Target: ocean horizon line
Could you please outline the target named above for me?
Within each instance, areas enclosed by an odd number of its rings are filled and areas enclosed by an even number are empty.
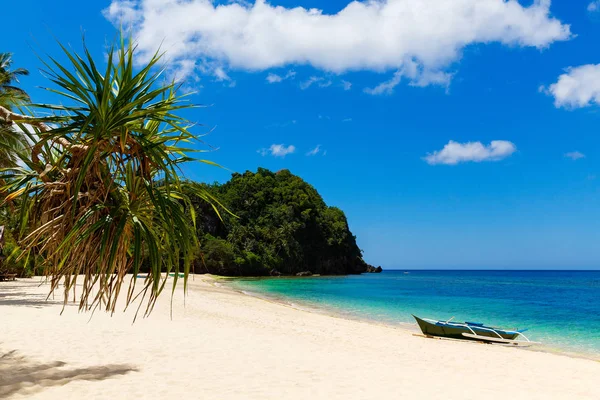
[[[600,272],[600,268],[592,269],[576,269],[540,268],[494,268],[490,269],[476,268],[383,268],[383,271],[458,271],[465,271],[474,272],[478,271],[485,272],[495,272],[493,271],[502,272],[508,271],[537,272]]]

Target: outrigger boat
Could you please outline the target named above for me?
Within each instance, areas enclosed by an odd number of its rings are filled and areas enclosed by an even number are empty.
[[[425,318],[420,318],[413,315],[424,335],[428,337],[435,337],[470,340],[492,343],[496,343],[516,345],[526,345],[537,344],[537,342],[531,342],[523,333],[528,329],[516,330],[508,330],[486,326],[482,323],[474,322],[451,322],[454,317],[446,321],[441,321]]]

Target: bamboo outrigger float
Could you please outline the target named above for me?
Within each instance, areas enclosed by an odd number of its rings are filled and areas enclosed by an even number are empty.
[[[538,344],[538,342],[531,342],[523,333],[528,329],[518,330],[507,330],[486,326],[482,323],[470,322],[451,322],[453,318],[446,321],[441,321],[425,318],[420,318],[413,315],[424,335],[428,337],[436,337],[478,341],[482,342],[526,346],[534,344]]]

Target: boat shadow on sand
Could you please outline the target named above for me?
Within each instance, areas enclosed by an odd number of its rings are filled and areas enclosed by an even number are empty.
[[[0,350],[0,398],[6,398],[17,394],[30,396],[43,390],[48,387],[61,386],[75,380],[97,381],[138,371],[134,366],[123,364],[104,365],[78,368],[69,368],[65,362],[58,361],[52,362],[37,362],[26,357],[13,350],[8,352]]]

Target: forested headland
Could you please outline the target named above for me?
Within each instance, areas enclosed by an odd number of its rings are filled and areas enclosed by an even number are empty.
[[[209,272],[213,274],[235,276],[294,275],[299,273],[326,274],[355,274],[374,270],[363,259],[355,237],[351,232],[344,212],[338,208],[327,206],[315,188],[288,170],[273,172],[259,167],[257,172],[234,173],[229,181],[223,184],[192,184],[201,186],[232,213],[221,212],[219,217],[208,202],[191,196],[197,219],[197,232],[201,245],[199,254],[194,263],[195,272]]]

